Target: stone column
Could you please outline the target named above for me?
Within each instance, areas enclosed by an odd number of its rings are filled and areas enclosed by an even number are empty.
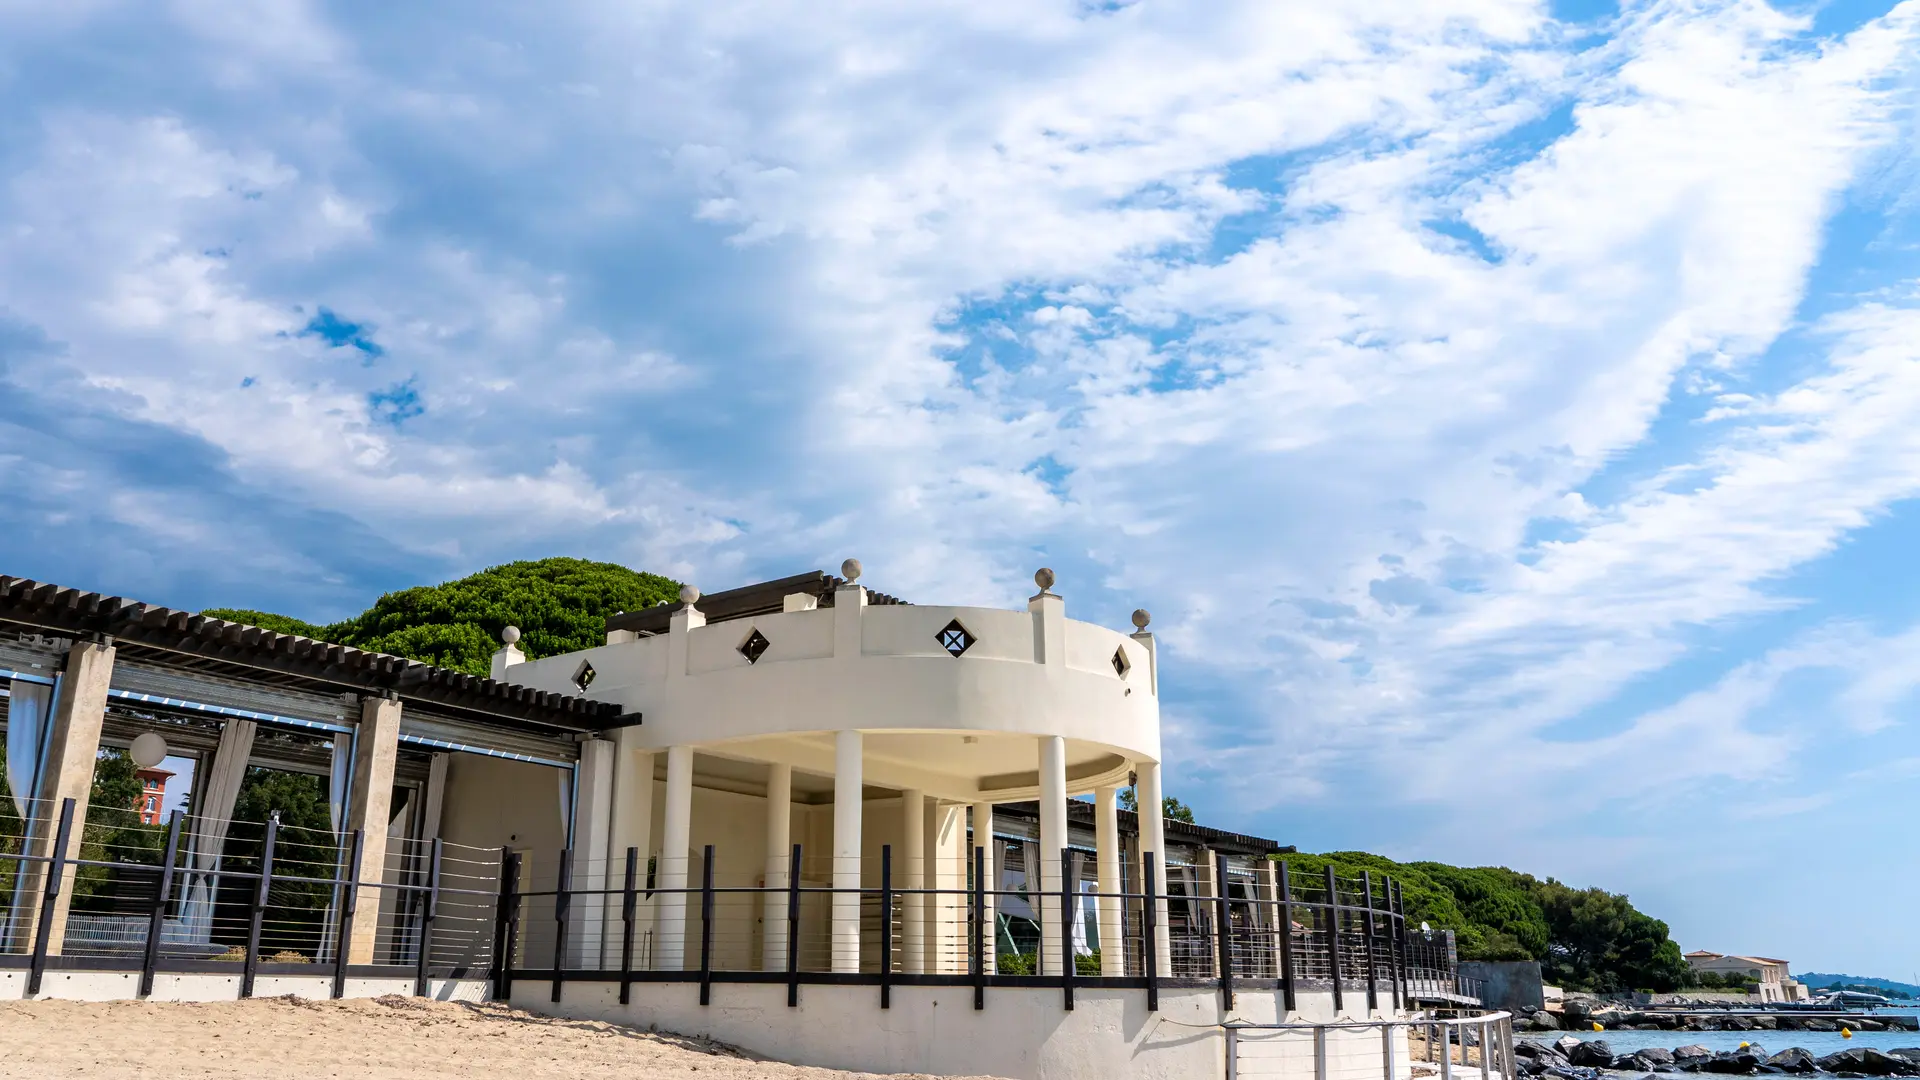
[[[984,868],[984,882],[981,888],[983,900],[981,922],[984,929],[981,942],[983,970],[988,974],[996,974],[997,909],[996,898],[991,892],[999,887],[992,820],[993,810],[991,803],[977,802],[972,805],[973,840],[966,851],[970,866],[974,865],[974,849],[984,849],[985,854],[980,863]]]
[[[902,791],[902,844],[895,867],[895,887],[921,888],[924,880],[926,819],[924,795],[920,790]],[[927,948],[925,933],[926,896],[910,895],[902,898],[903,909],[901,939],[903,971],[914,974],[926,972]]]
[[[655,952],[658,970],[685,970],[687,921],[687,894],[679,891],[687,886],[689,871],[693,757],[692,746],[679,745],[668,748],[662,846],[656,863],[657,909]]]
[[[1061,885],[1061,854],[1067,847],[1068,835],[1064,737],[1046,736],[1039,739],[1039,807],[1040,826],[1038,878],[1043,895],[1033,907],[1041,923],[1041,972],[1057,974],[1063,971],[1063,961],[1059,896]],[[1029,873],[1029,882],[1036,879]]]
[[[861,839],[863,807],[863,741],[861,731],[838,731],[835,740],[834,816],[832,873],[831,936],[832,970],[837,973],[857,973],[860,969],[860,935]]]
[[[1098,890],[1102,895],[1097,904],[1102,976],[1123,976],[1126,969],[1124,914],[1123,902],[1117,894],[1121,891],[1121,858],[1117,811],[1117,788],[1103,786],[1096,791],[1096,853]]]
[[[609,839],[609,880],[624,886],[625,860],[629,847],[638,850],[637,887],[642,891],[636,902],[636,965],[648,959],[644,949],[644,928],[652,925],[652,902],[646,898],[647,863],[652,851],[655,752],[639,747],[639,728],[622,728],[614,733],[613,807]],[[617,967],[622,956],[619,935],[609,935],[602,954],[603,967]],[[610,896],[606,909],[609,924],[617,923],[621,916],[623,898]]]
[[[790,888],[792,793],[792,769],[790,765],[777,763],[768,765],[766,820],[766,863],[764,875],[765,886],[769,891],[763,894],[763,971],[784,971],[787,961],[788,894],[771,891]]]
[[[62,806],[68,797],[75,801],[72,829],[64,857],[78,857],[88,809],[115,652],[112,645],[80,641],[71,648],[55,690],[50,725],[46,735],[45,762],[35,793],[42,803],[29,809],[46,819],[35,828],[26,848],[29,854],[43,857],[52,855]],[[32,864],[19,875],[21,922],[27,949],[34,947],[40,901],[45,889],[45,864]],[[54,905],[47,944],[49,955],[62,954],[75,868],[67,866],[63,871],[62,886]]]
[[[375,886],[385,878],[393,785],[402,707],[398,698],[371,697],[363,699],[355,749],[354,771],[350,789],[347,829],[361,831],[363,839],[359,897],[348,950],[349,964],[373,964],[383,891]]]
[[[1158,762],[1142,762],[1136,767],[1139,832],[1139,844],[1142,854],[1153,852],[1157,864],[1155,890],[1158,897],[1155,902],[1156,933],[1155,938],[1156,966],[1161,977],[1171,977],[1170,936],[1168,925],[1168,906],[1164,898],[1167,893],[1167,874],[1160,767]]]
[[[572,883],[575,890],[595,891],[607,888],[610,881],[617,887],[625,869],[613,867],[609,850],[613,808],[615,745],[611,740],[595,738],[581,742],[575,803]],[[607,904],[588,898],[579,906],[575,942],[569,953],[573,963],[586,967],[604,954]]]

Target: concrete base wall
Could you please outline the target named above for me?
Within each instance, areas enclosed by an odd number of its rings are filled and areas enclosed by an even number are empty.
[[[699,1006],[697,986],[686,984],[634,984],[629,1006],[620,1006],[613,984],[567,983],[560,1004],[549,1001],[549,983],[516,982],[513,1005],[531,1011],[708,1037],[787,1063],[886,1074],[989,1075],[1021,1080],[1188,1080],[1226,1076],[1226,1036],[1218,1025],[1227,1020],[1270,1024],[1281,1020],[1277,993],[1240,993],[1232,1017],[1223,1016],[1217,990],[1171,988],[1160,993],[1160,1011],[1148,1013],[1144,990],[1077,988],[1075,1010],[1065,1011],[1059,989],[990,987],[984,1010],[974,1011],[972,989],[963,987],[893,987],[891,1009],[879,1009],[877,987],[802,986],[799,1007],[787,1008],[784,985],[715,984],[710,1007]],[[1312,1034],[1286,1033],[1243,1045],[1239,1059],[1264,1075],[1314,1076]],[[1332,1031],[1328,1046],[1330,1076],[1375,1080],[1386,1077],[1383,1035],[1377,1031]],[[1295,1020],[1332,1019],[1331,1000],[1302,1000]],[[1394,1056],[1396,1080],[1410,1076],[1404,1028],[1396,1030]]]
[[[139,979],[136,973],[47,971],[44,975],[39,999],[103,1001],[136,999]],[[157,973],[150,1000],[183,1002],[238,1000],[240,975]],[[261,975],[255,979],[254,998],[290,996],[313,999],[330,998],[331,976]],[[429,981],[429,996],[439,1000],[482,1001],[488,998],[489,984],[485,979],[437,979]],[[414,988],[412,979],[350,978],[345,981],[345,997],[368,998],[392,994],[411,996]],[[0,971],[0,1000],[19,1000],[26,997],[27,972],[17,970]]]

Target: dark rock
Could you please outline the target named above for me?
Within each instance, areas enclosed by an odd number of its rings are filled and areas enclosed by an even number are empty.
[[[1611,1066],[1615,1057],[1609,1045],[1603,1040],[1581,1041],[1565,1054],[1571,1065],[1578,1067],[1607,1068]]]
[[[1914,1031],[1920,1031],[1920,1014],[1888,1014],[1883,1018],[1889,1030]]]
[[[1789,1014],[1774,1017],[1778,1030],[1804,1030],[1806,1021],[1803,1017]]]
[[[1562,1056],[1570,1058],[1574,1049],[1584,1044],[1583,1041],[1573,1036],[1566,1036],[1552,1043],[1553,1048]]]
[[[1802,1048],[1794,1047],[1780,1052],[1767,1059],[1766,1064],[1771,1067],[1777,1068],[1785,1072],[1806,1073],[1816,1071],[1814,1056],[1808,1051]]]
[[[1742,1031],[1749,1031],[1754,1029],[1753,1021],[1750,1017],[1738,1016],[1730,1016],[1725,1018],[1724,1023],[1725,1030]]]
[[[1907,1048],[1896,1048],[1886,1051],[1890,1054],[1920,1065],[1920,1047],[1909,1047]]]
[[[1763,1015],[1749,1018],[1754,1030],[1777,1030],[1779,1025],[1779,1018],[1772,1015]]]
[[[1816,1059],[1816,1065],[1820,1071],[1839,1073],[1849,1072],[1864,1076],[1883,1076],[1906,1075],[1917,1071],[1914,1064],[1904,1058],[1871,1047],[1860,1047],[1841,1051]]]
[[[1804,1029],[1808,1031],[1821,1032],[1834,1032],[1839,1030],[1839,1025],[1831,1020],[1816,1017],[1806,1019],[1804,1023]]]
[[[1533,1011],[1530,1019],[1536,1030],[1544,1031],[1561,1030],[1560,1021],[1550,1012],[1543,1009]]]
[[[1761,1056],[1749,1050],[1737,1050],[1719,1054],[1706,1061],[1704,1067],[1707,1072],[1729,1074],[1749,1074],[1754,1072],[1763,1061]]]
[[[1675,1060],[1675,1056],[1672,1052],[1665,1049],[1655,1047],[1643,1049],[1635,1052],[1630,1056],[1647,1062],[1646,1069],[1651,1070],[1654,1066],[1672,1065]]]
[[[1876,1020],[1864,1018],[1856,1018],[1849,1026],[1856,1031],[1882,1031],[1887,1030],[1887,1025],[1883,1022]]]
[[[1672,1055],[1676,1061],[1699,1060],[1708,1059],[1714,1056],[1714,1052],[1699,1044],[1691,1044],[1676,1048],[1672,1051]]]

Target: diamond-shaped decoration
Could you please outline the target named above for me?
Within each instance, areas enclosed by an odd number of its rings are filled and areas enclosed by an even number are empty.
[[[1130,669],[1131,665],[1125,653],[1124,647],[1117,648],[1111,659],[1111,663],[1118,676],[1125,679]]]
[[[770,646],[770,642],[755,628],[749,635],[738,647],[738,651],[747,659],[750,664],[755,663]]]
[[[589,662],[583,661],[572,678],[573,683],[582,691],[586,691],[591,686],[596,674],[595,670]]]
[[[964,626],[955,619],[938,632],[937,638],[941,646],[953,656],[958,657],[968,650],[976,640]]]

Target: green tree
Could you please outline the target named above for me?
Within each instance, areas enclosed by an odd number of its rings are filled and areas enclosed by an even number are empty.
[[[501,631],[511,624],[523,632],[518,646],[532,659],[604,645],[606,617],[621,612],[641,610],[677,598],[680,585],[671,579],[609,563],[558,557],[500,565],[451,582],[388,593],[360,615],[323,627],[289,617],[242,609],[210,609],[204,614],[363,649],[397,655],[482,676],[488,674]]]
[[[334,877],[339,849],[332,828],[325,777],[258,767],[249,768],[236,797],[228,841],[223,851],[222,868],[237,873],[259,873],[266,822],[277,813],[280,822],[273,867],[276,879],[270,887],[267,914],[263,922],[262,953],[288,951],[316,959],[333,891],[331,886],[283,879]],[[224,879],[215,906],[216,938],[227,944],[243,944],[256,884],[252,879]]]
[[[201,614],[210,617],[259,627],[273,632],[317,639],[326,640],[326,628],[292,617],[249,609],[225,609],[217,608],[204,610]]]
[[[1545,881],[1502,867],[1463,868],[1430,861],[1402,864],[1370,853],[1346,851],[1319,855],[1282,856],[1295,880],[1318,882],[1330,864],[1338,875],[1354,878],[1364,871],[1393,878],[1401,888],[1408,925],[1426,924],[1454,932],[1459,957],[1464,960],[1539,960],[1548,981],[1578,990],[1673,990],[1684,984],[1691,974],[1666,924],[1634,909],[1627,897],[1598,889],[1576,890],[1550,879]]]
[[[127,873],[117,865],[158,866],[163,850],[165,827],[140,823],[138,808],[145,793],[129,753],[109,747],[99,752],[76,857],[94,865],[82,865],[72,868],[73,910],[94,913],[120,913],[132,896],[151,887],[151,872]]]
[[[1170,820],[1176,820],[1191,824],[1195,821],[1192,809],[1172,795],[1163,796],[1163,817]],[[1119,792],[1117,803],[1120,809],[1131,811],[1137,811],[1136,795],[1132,788],[1126,788]]]

